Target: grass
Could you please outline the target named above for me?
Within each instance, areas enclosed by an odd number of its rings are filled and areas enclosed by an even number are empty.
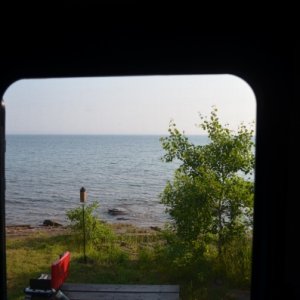
[[[36,234],[29,237],[15,238],[7,238],[7,276],[8,280],[7,284],[8,288],[8,299],[24,299],[23,289],[29,284],[29,279],[38,277],[42,273],[50,273],[50,264],[56,260],[60,254],[66,250],[66,243],[70,236],[47,236],[43,234]]]
[[[225,296],[229,290],[236,287],[224,280],[216,282],[209,261],[197,263],[184,268],[174,265],[171,254],[166,250],[164,237],[158,232],[152,230],[139,228],[129,225],[110,225],[116,234],[116,238],[112,241],[105,241],[93,248],[87,250],[88,263],[84,265],[82,250],[72,235],[68,233],[53,235],[38,232],[25,237],[7,237],[8,300],[19,300],[24,299],[23,289],[29,284],[29,279],[37,277],[42,273],[50,272],[50,266],[58,257],[62,253],[68,249],[71,253],[70,274],[67,281],[75,283],[148,284],[180,284],[181,299],[233,299]]]
[[[103,243],[97,250],[91,249],[87,250],[88,263],[83,265],[83,255],[81,250],[71,234],[67,234],[52,236],[45,233],[38,233],[23,237],[7,237],[7,245],[8,299],[24,299],[23,289],[29,284],[29,279],[37,277],[42,273],[49,273],[51,263],[58,259],[58,255],[69,249],[71,253],[71,260],[69,282],[94,283],[146,283],[150,284],[159,283],[168,283],[167,278],[163,278],[157,267],[149,269],[149,263],[153,258],[153,250],[158,241],[158,237],[156,233],[136,228],[132,226],[123,226],[123,228],[119,228],[115,225],[115,230],[121,232],[113,243]]]

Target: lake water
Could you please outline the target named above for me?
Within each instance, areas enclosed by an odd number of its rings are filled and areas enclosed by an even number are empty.
[[[89,136],[39,135],[7,135],[6,164],[6,225],[24,224],[39,225],[46,219],[52,219],[64,224],[67,224],[66,211],[79,206],[79,191],[82,186],[86,188],[88,195],[88,203],[99,201],[100,207],[97,211],[98,216],[102,219],[109,222],[124,222],[131,223],[141,226],[161,226],[168,218],[163,205],[159,203],[159,195],[163,190],[167,181],[172,178],[174,171],[178,164],[174,163],[166,163],[161,161],[164,152],[159,141],[160,136],[133,136],[115,135]],[[121,208],[126,210],[126,215],[118,216],[111,216],[107,211],[112,208]],[[205,144],[208,140],[206,136],[194,136],[190,138],[196,144]],[[120,217],[127,220],[119,220]]]

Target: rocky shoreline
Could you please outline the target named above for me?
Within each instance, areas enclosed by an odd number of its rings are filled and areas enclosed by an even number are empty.
[[[49,225],[45,225],[49,223],[45,223],[44,221],[43,225],[39,225],[35,226],[29,224],[15,225],[6,225],[6,237],[24,237],[29,236],[33,234],[39,233],[43,234],[52,235],[66,234],[70,233],[70,227],[59,224]],[[121,232],[125,231],[129,228],[135,228],[139,231],[161,231],[162,228],[157,226],[141,227],[141,228],[133,224],[115,223],[111,223],[112,227],[114,228],[116,232]]]
[[[10,237],[14,236],[19,237],[31,235],[34,233],[44,233],[56,235],[57,234],[63,234],[68,232],[69,228],[66,226],[43,226],[45,225],[38,226],[34,226],[26,224],[24,225],[7,225],[6,228],[6,237]]]

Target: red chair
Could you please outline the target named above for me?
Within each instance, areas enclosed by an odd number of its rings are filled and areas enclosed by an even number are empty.
[[[70,258],[70,252],[65,252],[57,261],[52,264],[51,269],[51,287],[56,290],[58,290],[67,278],[69,274]]]
[[[34,279],[30,279],[30,286],[24,290],[26,300],[41,299],[41,298],[50,299],[68,299],[60,290],[60,288],[67,278],[69,274],[70,258],[71,256],[69,250],[60,256],[60,258],[51,265],[51,275],[47,274],[41,274],[39,278]],[[59,294],[59,298],[54,297]]]

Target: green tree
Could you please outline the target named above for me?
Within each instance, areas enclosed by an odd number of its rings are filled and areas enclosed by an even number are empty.
[[[161,138],[162,147],[166,152],[163,159],[166,163],[176,160],[181,163],[175,172],[173,180],[168,182],[161,196],[161,202],[166,205],[167,211],[173,220],[172,225],[178,237],[184,244],[195,248],[195,244],[199,249],[204,249],[208,243],[216,242],[218,256],[221,257],[224,249],[236,238],[245,237],[246,232],[251,230],[251,226],[253,211],[253,196],[254,184],[250,177],[254,169],[253,136],[253,130],[241,124],[236,133],[227,127],[220,124],[217,114],[217,109],[214,107],[209,118],[201,116],[201,122],[199,127],[208,133],[209,143],[205,145],[194,145],[184,134],[179,132],[174,122],[170,122],[169,136]]]

